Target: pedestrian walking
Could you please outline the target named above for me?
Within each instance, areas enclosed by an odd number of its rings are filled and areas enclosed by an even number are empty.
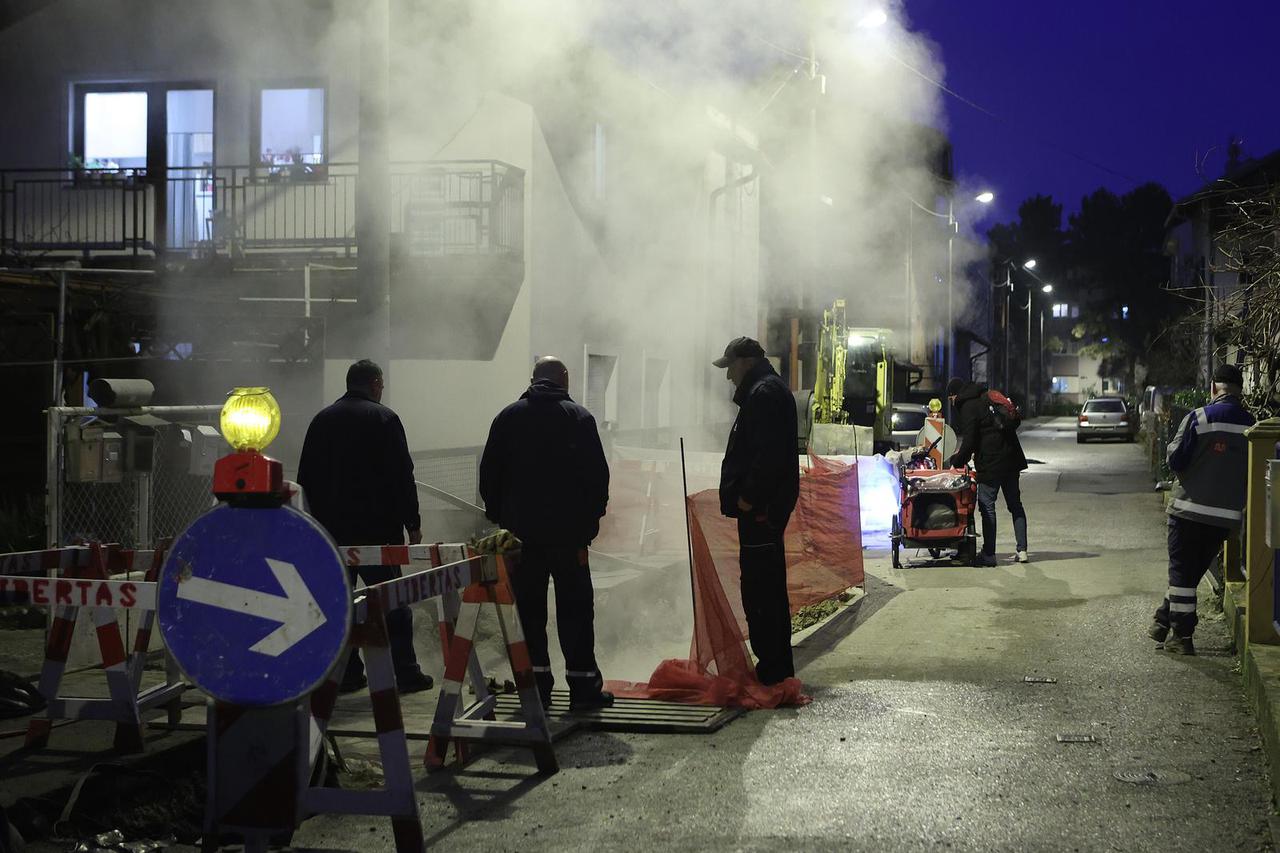
[[[382,369],[372,361],[360,360],[347,369],[346,394],[314,416],[305,438],[297,475],[311,513],[339,544],[402,545],[407,532],[411,545],[422,541],[418,498],[404,428],[396,413],[380,403],[385,388]],[[434,680],[420,671],[413,645],[412,614],[406,607],[387,612],[386,621],[399,693],[410,693],[431,688]],[[401,576],[400,566],[367,565],[347,568],[353,585],[357,574],[368,586]],[[352,692],[368,684],[359,655],[353,653],[340,683],[340,692]]]
[[[740,409],[730,433],[722,465],[719,495],[722,514],[737,519],[742,599],[752,649],[757,658],[756,675],[767,686],[795,675],[791,644],[791,618],[787,587],[784,533],[799,496],[799,464],[797,456],[797,420],[794,396],[769,362],[760,343],[746,336],[733,339],[713,365],[725,369],[728,380],[736,386],[733,400]]]
[[[594,653],[594,599],[587,548],[596,535],[608,501],[609,471],[593,415],[568,396],[569,371],[559,359],[549,356],[536,361],[530,385],[520,399],[501,410],[492,423],[480,465],[480,491],[488,518],[518,536],[523,546],[509,573],[538,689],[544,705],[549,705],[554,682],[546,636],[548,583],[554,581],[558,633],[570,695],[571,711],[611,706],[614,696],[605,690]]]
[[[1240,528],[1246,497],[1247,475],[1247,441],[1243,433],[1256,422],[1241,400],[1243,377],[1238,367],[1226,363],[1214,370],[1212,402],[1185,415],[1167,448],[1166,459],[1177,480],[1168,511],[1168,591],[1147,634],[1170,652],[1194,656],[1193,634],[1198,621],[1196,609],[1198,584],[1230,532]]]
[[[1021,563],[1029,562],[1026,514],[1020,494],[1020,473],[1029,466],[1015,430],[1011,427],[1001,428],[991,411],[991,402],[986,386],[954,377],[947,384],[946,392],[951,401],[954,422],[959,444],[949,463],[951,467],[962,468],[972,459],[976,470],[977,498],[982,525],[983,546],[977,560],[980,567],[997,565],[995,554],[997,532],[996,499],[1002,493],[1013,523],[1016,549],[1013,559]]]

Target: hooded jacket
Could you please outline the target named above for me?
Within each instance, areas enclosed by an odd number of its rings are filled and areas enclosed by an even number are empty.
[[[609,471],[594,418],[587,409],[575,403],[564,388],[550,380],[535,380],[519,400],[504,408],[493,420],[480,465],[479,485],[488,518],[516,535],[527,544],[585,547],[597,534],[608,500]]]
[[[1235,528],[1241,524],[1246,496],[1248,442],[1243,433],[1256,421],[1237,396],[1220,395],[1208,405],[1188,413],[1167,448],[1166,460],[1178,481],[1167,513],[1173,516],[1220,527]]]
[[[317,414],[309,425],[299,461],[298,480],[303,489],[311,513],[340,545],[383,544],[403,544],[405,531],[420,529],[419,504],[404,428],[397,414],[360,391],[350,391]]]
[[[988,484],[999,482],[1027,468],[1026,457],[1014,430],[1002,430],[997,427],[990,413],[986,386],[970,381],[961,388],[953,405],[953,417],[960,444],[950,462],[951,467],[962,467],[972,459],[976,468],[976,481]]]
[[[763,359],[745,375],[732,398],[740,410],[731,431],[722,465],[719,493],[722,514],[737,518],[739,497],[752,506],[754,511],[767,513],[769,524],[778,529],[784,528],[797,502],[799,490],[798,427],[794,396],[769,363]]]

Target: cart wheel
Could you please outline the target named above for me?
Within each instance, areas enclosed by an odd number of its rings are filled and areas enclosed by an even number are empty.
[[[900,560],[900,546],[899,541],[895,538],[892,542],[892,566],[896,569],[901,569],[902,567]]]

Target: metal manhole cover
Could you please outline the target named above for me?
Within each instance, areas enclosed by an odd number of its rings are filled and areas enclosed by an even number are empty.
[[[1180,771],[1144,769],[1127,770],[1113,773],[1114,778],[1123,782],[1139,785],[1157,786],[1176,785],[1191,781],[1192,777],[1188,774]]]

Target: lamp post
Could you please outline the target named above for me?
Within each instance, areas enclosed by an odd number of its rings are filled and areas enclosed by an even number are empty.
[[[947,197],[948,205],[946,214],[942,214],[923,205],[910,196],[906,196],[909,202],[915,207],[932,216],[946,220],[948,232],[947,253],[947,326],[946,359],[944,367],[943,388],[953,375],[955,341],[954,294],[954,239],[958,232],[958,221],[955,216],[954,207],[954,192],[949,192]],[[994,193],[985,189],[972,199],[979,204],[990,204],[994,199]]]
[[[1025,364],[1025,385],[1027,402],[1030,406],[1032,393],[1031,387],[1031,374],[1032,318],[1033,290],[1028,289],[1028,300],[1025,309],[1027,313],[1027,344]],[[1041,291],[1046,294],[1051,293],[1054,287],[1048,283],[1043,283]],[[1043,350],[1043,305],[1040,311],[1041,346]],[[1036,397],[1036,412],[1039,407],[1039,392],[1037,388]],[[1040,356],[1040,371],[1043,372],[1043,352]]]
[[[1006,391],[1011,390],[1012,352],[1010,332],[1011,324],[1011,298],[1014,287],[1011,275],[1014,264],[1014,259],[1007,258],[1000,261],[998,267],[1004,267],[1006,274],[1005,282],[992,286],[997,289],[1004,289],[1006,302],[1002,318],[1003,336],[1003,360],[1001,378]],[[1036,258],[1029,258],[1020,265],[1024,270],[1031,271],[1037,266]]]

